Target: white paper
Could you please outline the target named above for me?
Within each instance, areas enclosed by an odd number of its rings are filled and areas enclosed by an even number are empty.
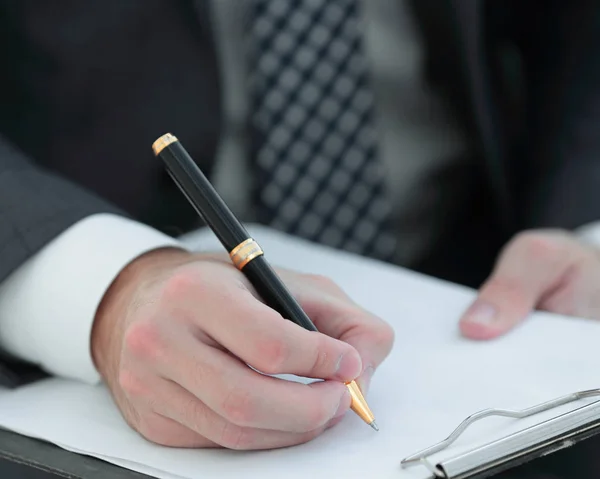
[[[0,425],[21,433],[46,440],[66,449],[89,455],[150,475],[162,478],[302,478],[362,477],[423,479],[429,475],[420,467],[400,469],[400,459],[444,438],[469,414],[488,407],[523,408],[578,390],[600,387],[600,356],[597,352],[600,338],[600,323],[542,313],[533,315],[520,327],[501,339],[490,342],[471,342],[459,336],[457,320],[474,296],[473,291],[385,264],[315,246],[262,228],[251,228],[252,232],[273,264],[331,276],[358,302],[392,324],[396,332],[396,343],[391,355],[375,374],[368,399],[381,430],[376,433],[351,413],[337,426],[310,443],[285,449],[256,452],[241,452],[221,450],[186,450],[161,447],[144,440],[125,424],[106,389],[58,379],[51,379],[13,391],[0,391]],[[453,447],[435,457],[447,457],[552,416],[554,412],[519,421],[507,418],[489,419],[475,425]],[[204,249],[222,249],[209,231],[187,238]]]

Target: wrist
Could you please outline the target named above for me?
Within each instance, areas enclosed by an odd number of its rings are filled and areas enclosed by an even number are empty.
[[[113,340],[121,337],[120,330],[124,328],[123,320],[130,302],[137,290],[158,277],[159,270],[188,262],[193,253],[174,247],[169,247],[150,251],[140,256],[124,267],[106,291],[97,309],[92,327],[91,342],[92,359],[96,368],[105,379],[111,376],[110,371],[118,367],[118,355],[115,348],[120,348],[119,344],[112,345]]]

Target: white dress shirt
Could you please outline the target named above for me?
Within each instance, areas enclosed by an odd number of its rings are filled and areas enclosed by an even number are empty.
[[[17,357],[36,364],[52,374],[93,383],[100,380],[90,353],[90,334],[96,310],[105,292],[123,268],[141,254],[160,247],[181,245],[178,241],[147,226],[114,215],[98,214],[82,220],[61,234],[25,263],[0,285],[0,349]],[[384,0],[363,1],[366,23],[366,47],[371,63],[373,82],[380,133],[380,152],[388,172],[394,207],[394,222],[403,255],[397,262],[408,266],[426,252],[440,214],[445,211],[433,191],[448,187],[435,172],[455,165],[465,148],[465,143],[435,96],[423,83],[423,53],[419,36],[404,3]],[[225,128],[218,155],[213,181],[224,199],[243,220],[252,221],[252,211],[247,209],[249,192],[244,188],[247,162],[243,140],[247,109],[243,81],[240,0],[217,0],[214,4],[224,88]],[[600,246],[600,224],[581,229],[582,238]]]
[[[178,241],[147,226],[118,216],[107,214],[98,214],[84,219],[65,231],[22,265],[6,280],[0,285],[0,348],[17,357],[39,365],[51,374],[94,382],[99,379],[91,357],[90,344],[91,329],[96,310],[105,292],[122,269],[139,255],[160,247],[178,245]]]

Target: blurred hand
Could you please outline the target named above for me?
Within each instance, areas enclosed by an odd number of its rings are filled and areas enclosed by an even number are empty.
[[[503,334],[518,324],[534,309],[544,310],[570,316],[600,319],[600,255],[597,249],[579,242],[575,236],[559,230],[535,230],[517,235],[503,250],[490,277],[481,288],[477,299],[466,312],[460,322],[461,331],[465,336],[475,339],[491,339]]]
[[[394,333],[383,321],[358,307],[336,286],[325,278],[280,271],[282,278],[321,332],[309,332],[287,320],[261,302],[245,277],[230,262],[226,255],[194,255],[174,249],[165,249],[144,255],[125,268],[108,291],[98,311],[92,335],[92,351],[95,362],[128,424],[150,441],[174,447],[223,447],[235,449],[261,449],[288,446],[309,441],[340,420],[351,404],[344,381],[356,379],[365,390],[374,370],[390,352]],[[266,374],[287,373],[326,380],[310,386],[265,376],[249,368],[247,364]]]

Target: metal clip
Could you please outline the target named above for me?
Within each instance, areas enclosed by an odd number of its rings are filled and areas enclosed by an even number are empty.
[[[473,423],[487,417],[494,416],[506,417],[519,419],[528,417],[572,402],[592,397],[600,396],[600,389],[592,389],[574,393],[554,399],[532,407],[518,411],[501,409],[488,409],[480,411],[468,417],[460,423],[458,427],[444,440],[434,445],[407,457],[401,461],[401,467],[406,468],[411,466],[420,465],[425,467],[437,478],[446,478],[447,476],[443,470],[438,466],[432,464],[428,459],[428,457],[445,449],[457,440],[460,435]]]

